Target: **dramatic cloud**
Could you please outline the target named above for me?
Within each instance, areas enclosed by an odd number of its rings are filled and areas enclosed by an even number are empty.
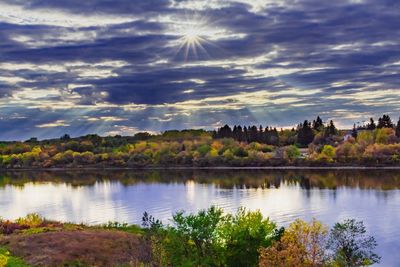
[[[343,0],[324,2],[316,0],[253,0],[152,0],[142,1],[120,0],[57,1],[47,0],[0,0],[0,123],[2,140],[58,137],[65,133],[79,135],[91,133],[105,134],[132,134],[138,131],[158,131],[198,127],[210,129],[228,123],[273,125],[279,127],[287,127],[320,114],[325,120],[334,119],[342,128],[387,112],[396,119],[400,114],[400,3],[395,0]]]

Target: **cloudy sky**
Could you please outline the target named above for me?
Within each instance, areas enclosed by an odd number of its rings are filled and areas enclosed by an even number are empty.
[[[59,137],[66,132],[74,136],[92,133],[103,135],[130,134],[144,130],[157,132],[169,129],[202,128],[210,129],[225,124],[259,124],[286,127],[319,115],[325,120],[334,119],[339,126],[345,127],[388,112],[397,121],[400,111],[400,2],[396,0],[339,0],[331,1],[309,0],[92,0],[0,0],[0,140]]]

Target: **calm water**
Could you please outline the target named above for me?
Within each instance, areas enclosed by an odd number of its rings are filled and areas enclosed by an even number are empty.
[[[207,208],[211,205],[219,206],[229,212],[235,212],[238,207],[243,206],[252,210],[258,209],[282,226],[298,218],[309,220],[314,217],[330,225],[346,218],[354,218],[363,220],[368,229],[376,238],[379,244],[378,251],[382,258],[382,266],[400,266],[400,232],[398,226],[400,222],[400,172],[388,171],[374,172],[336,171],[226,171],[154,171],[44,172],[9,172],[0,174],[0,216],[13,219],[34,211],[49,219],[96,224],[111,221],[119,221],[139,224],[144,210],[167,223],[173,213],[179,210],[191,212]]]

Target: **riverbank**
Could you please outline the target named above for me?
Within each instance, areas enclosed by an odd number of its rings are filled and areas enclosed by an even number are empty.
[[[185,166],[157,167],[146,167],[142,168],[128,167],[89,167],[86,166],[82,167],[75,167],[53,168],[0,168],[0,172],[15,171],[81,171],[112,170],[118,171],[119,170],[130,171],[163,170],[400,170],[400,166],[375,166],[377,167],[369,166],[273,166],[251,167],[237,167],[223,166],[207,167]]]
[[[380,257],[373,252],[376,246],[374,237],[365,235],[366,230],[362,222],[349,219],[335,224],[331,230],[320,222],[314,219],[310,222],[295,220],[287,228],[279,227],[272,221],[263,217],[259,211],[251,212],[241,208],[234,214],[224,214],[221,209],[213,207],[194,214],[186,214],[179,212],[174,215],[171,224],[166,225],[147,213],[143,214],[142,227],[114,222],[98,226],[93,226],[49,221],[36,214],[30,214],[14,221],[0,220],[0,266],[5,267],[54,266],[175,266],[245,266],[253,267],[282,266],[309,266],[311,262],[319,266],[343,266],[351,262],[353,266],[365,266],[380,262]],[[349,240],[361,253],[350,253],[348,259],[342,259],[342,240]]]
[[[151,266],[151,249],[148,242],[142,238],[141,233],[131,233],[116,229],[104,229],[101,227],[91,227],[83,225],[63,224],[58,226],[49,226],[33,228],[8,235],[0,235],[0,266],[17,266],[21,267],[36,266]],[[3,252],[3,258],[12,258],[20,264],[17,265],[10,264],[1,265],[1,249]]]

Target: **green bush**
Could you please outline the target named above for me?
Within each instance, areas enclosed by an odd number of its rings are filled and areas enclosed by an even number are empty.
[[[373,236],[367,236],[366,229],[362,221],[357,221],[353,219],[348,219],[340,223],[336,223],[332,229],[330,235],[328,242],[327,247],[332,253],[332,256],[335,266],[368,266],[380,262],[380,257],[373,252],[377,245],[377,244]]]
[[[240,208],[235,216],[229,216],[225,223],[221,228],[223,229],[224,244],[226,257],[226,264],[229,266],[257,266],[259,254],[257,250],[261,247],[269,247],[273,242],[279,238],[281,232],[276,229],[275,223],[271,222],[268,218],[264,219],[262,215],[259,211],[251,212],[247,211],[243,208]]]
[[[298,147],[294,145],[291,145],[286,148],[284,152],[284,156],[285,158],[290,160],[291,161],[300,157],[301,155],[301,153]]]
[[[244,209],[239,209],[236,215],[225,215],[220,208],[212,207],[207,210],[203,210],[195,214],[186,215],[182,212],[177,213],[173,216],[172,225],[166,226],[157,221],[145,214],[145,221],[144,225],[148,227],[147,234],[152,243],[155,256],[160,265],[183,266],[257,266],[258,256],[258,249],[262,246],[267,247],[280,236],[280,231],[277,231],[276,225],[263,217],[260,212],[248,212]],[[149,223],[152,219],[154,223]]]
[[[0,247],[0,266],[3,267],[29,267],[29,265],[25,263],[22,259],[12,256],[8,250],[4,248]]]

